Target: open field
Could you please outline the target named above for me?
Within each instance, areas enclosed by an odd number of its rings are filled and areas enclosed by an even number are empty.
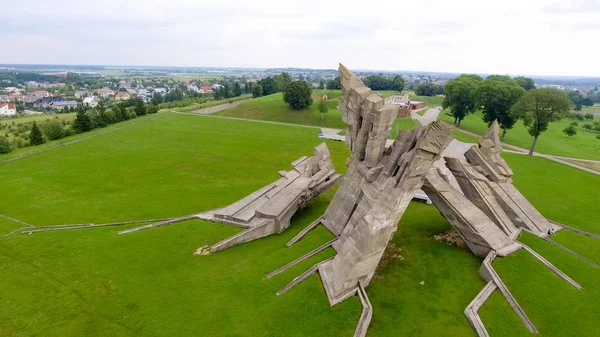
[[[334,192],[329,190],[293,218],[292,226],[283,233],[206,256],[191,255],[200,246],[216,242],[238,232],[239,228],[197,220],[122,236],[115,235],[120,228],[104,228],[0,237],[0,324],[0,336],[42,335],[47,336],[194,336],[200,333],[209,336],[351,336],[361,310],[356,297],[330,309],[318,277],[314,276],[279,298],[275,292],[311,265],[332,255],[332,250],[324,252],[267,281],[265,274],[331,239],[331,234],[320,227],[291,249],[283,246],[290,238],[324,212]],[[129,220],[179,216],[226,205],[278,178],[276,171],[289,168],[290,161],[312,153],[312,147],[320,142],[313,129],[188,115],[160,113],[157,119],[0,165],[1,213],[36,225]],[[481,260],[466,250],[436,241],[432,235],[447,231],[450,226],[432,205],[412,202],[392,242],[401,248],[401,258],[379,273],[368,288],[375,313],[368,336],[476,336],[462,311],[485,284],[476,272]],[[598,279],[593,270],[585,277],[586,267],[564,258],[563,252],[550,249],[542,253],[565,269],[587,288],[577,295],[566,291],[553,304],[554,290],[564,288],[552,279],[556,277],[520,253],[495,264],[544,337],[587,336],[570,325],[579,324],[595,332],[588,322],[577,322],[579,310],[590,310],[580,316],[586,320],[596,312],[587,303],[600,300],[600,295],[590,282]],[[549,218],[600,234],[595,207],[600,177],[540,158],[511,154],[504,155],[515,172],[515,185]],[[483,319],[495,336],[529,336],[504,299],[494,300],[485,305]],[[556,240],[577,250],[589,247],[588,258],[600,259],[599,242],[570,233],[558,233]],[[328,142],[336,168],[343,173],[348,150],[343,142]],[[0,235],[20,227],[0,218]],[[550,285],[539,293],[528,288],[538,279]],[[572,321],[568,325],[554,316],[561,308]],[[581,305],[574,301],[582,296],[589,296]],[[534,238],[525,242],[538,249]],[[545,311],[546,304],[557,307]]]
[[[578,134],[571,138],[568,137],[561,131],[571,124],[572,120],[564,119],[559,121],[551,123],[546,131],[539,137],[535,151],[540,153],[552,155],[588,159],[595,159],[600,160],[600,139],[596,138],[597,133],[585,131],[581,126],[585,123],[579,122],[580,126],[577,128]],[[505,143],[529,149],[533,140],[520,120],[512,129],[508,131],[504,140]],[[483,122],[481,112],[476,112],[475,114],[467,116],[461,123],[461,128],[478,134],[482,134],[486,132],[488,128],[485,122]],[[453,125],[453,117],[446,115],[445,110],[440,113],[439,118]]]
[[[296,110],[289,107],[283,100],[283,94],[279,93],[257,98],[231,109],[215,114],[221,116],[272,121],[287,123],[308,125],[331,128],[344,129],[346,125],[341,118],[341,114],[337,108],[341,94],[341,90],[313,90],[313,104],[306,109]],[[318,103],[317,99],[322,94],[327,94],[329,111],[325,114],[324,119],[321,119],[321,115],[318,110]],[[383,97],[388,97],[397,92],[394,91],[378,91]]]
[[[345,128],[345,124],[341,118],[341,113],[337,110],[338,98],[341,94],[341,91],[324,91],[314,90],[313,94],[323,93],[327,92],[329,97],[328,104],[329,110],[325,115],[323,121],[318,110],[317,100],[307,109],[296,110],[289,107],[283,100],[283,93],[278,93],[254,99],[237,106],[232,109],[217,113],[215,115],[251,119],[256,119],[295,124],[311,125],[315,126],[341,129]]]

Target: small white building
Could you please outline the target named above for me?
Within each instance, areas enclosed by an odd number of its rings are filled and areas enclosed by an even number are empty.
[[[0,117],[2,117],[15,116],[17,113],[16,109],[16,105],[13,103],[0,103]]]
[[[98,104],[100,100],[97,96],[88,96],[90,97],[86,97],[83,101],[84,104],[92,108],[96,107]]]

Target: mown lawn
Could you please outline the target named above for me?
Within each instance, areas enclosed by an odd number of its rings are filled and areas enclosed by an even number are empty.
[[[331,128],[344,129],[347,125],[342,121],[341,114],[337,108],[340,98],[342,94],[341,90],[313,90],[313,104],[306,109],[296,110],[291,108],[284,102],[282,93],[277,93],[259,98],[253,99],[228,110],[216,113],[215,115],[249,119],[255,119],[287,123],[308,125]],[[327,94],[329,111],[322,117],[318,110],[318,99],[322,94]],[[394,91],[378,91],[384,97],[388,97],[397,92]]]
[[[283,233],[206,256],[192,256],[195,248],[219,241],[238,232],[239,228],[197,220],[121,236],[115,235],[120,228],[105,228],[0,237],[0,336],[198,336],[352,336],[361,308],[355,297],[331,309],[316,275],[279,298],[275,292],[311,265],[333,254],[329,250],[267,281],[265,274],[329,240],[331,235],[320,227],[297,245],[286,249],[284,243],[325,211],[334,191],[327,191],[294,217],[291,227]],[[227,205],[277,178],[277,170],[288,169],[291,161],[308,154],[319,141],[313,129],[176,114],[0,165],[0,213],[38,225],[87,222],[103,222],[177,216]],[[475,336],[462,311],[485,284],[476,273],[481,260],[467,251],[434,240],[433,235],[448,230],[449,225],[433,206],[412,202],[401,222],[393,241],[401,250],[401,258],[381,272],[368,289],[375,312],[368,336]],[[598,198],[598,177],[539,158],[505,154],[515,173],[517,185],[545,215],[559,221],[599,233],[592,206]],[[328,142],[337,169],[342,173],[348,150],[343,142]],[[498,319],[496,326],[507,324],[513,336],[518,335],[520,321]],[[0,218],[0,235],[20,227]],[[511,310],[491,305],[492,311],[511,318]],[[519,266],[527,262],[518,255],[509,265]],[[536,312],[542,319],[551,320],[554,313]],[[514,277],[533,277],[528,268]],[[563,310],[580,310],[575,303]],[[538,175],[541,170],[557,176]],[[561,336],[558,329],[547,336]],[[560,206],[573,211],[561,212]],[[594,292],[591,299],[600,299]]]
[[[548,130],[541,135],[538,140],[535,151],[540,153],[553,155],[586,159],[595,159],[600,160],[600,139],[596,138],[597,133],[585,131],[582,127],[586,123],[580,122],[577,128],[577,134],[571,138],[567,137],[562,131],[573,122],[567,118],[550,124]],[[520,120],[512,129],[508,131],[504,140],[505,143],[529,149],[533,140]],[[479,111],[474,114],[467,116],[461,123],[461,128],[478,134],[482,134],[486,132],[488,128],[486,124],[482,119],[482,115]],[[454,120],[452,116],[448,116],[445,110],[440,113],[438,118],[452,124]]]

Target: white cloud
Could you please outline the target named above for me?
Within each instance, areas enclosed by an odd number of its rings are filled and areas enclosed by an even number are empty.
[[[600,76],[595,42],[600,31],[597,18],[600,7],[596,0],[550,1],[543,0],[490,2],[477,0],[369,1],[260,1],[244,2],[228,0],[214,1],[141,0],[92,2],[64,1],[42,2],[25,0],[10,3],[11,8],[0,35],[5,45],[13,46],[10,53],[0,54],[0,63],[33,63],[145,65],[283,67],[335,68],[340,61],[352,68],[373,69],[525,74]]]

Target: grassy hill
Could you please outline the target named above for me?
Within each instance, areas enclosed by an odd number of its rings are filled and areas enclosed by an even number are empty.
[[[0,237],[0,336],[194,336],[200,334],[214,336],[352,336],[361,308],[356,297],[332,308],[316,275],[282,296],[275,296],[276,291],[311,265],[334,254],[330,249],[267,281],[264,275],[331,239],[331,234],[319,227],[298,244],[287,249],[283,244],[324,212],[334,193],[330,190],[314,200],[293,218],[291,227],[283,233],[206,256],[192,256],[195,248],[219,241],[241,230],[235,227],[197,220],[122,236],[115,232],[128,227],[104,228]],[[312,153],[312,147],[320,142],[313,129],[179,114],[166,114],[160,118],[69,145],[0,165],[1,214],[39,225],[116,221],[179,216],[226,205],[278,178],[276,171],[290,168],[290,161]],[[476,336],[462,311],[485,284],[476,272],[481,260],[466,250],[436,241],[432,236],[448,230],[449,224],[432,205],[412,202],[403,218],[393,240],[403,256],[378,273],[367,290],[375,310],[369,336]],[[599,301],[598,270],[534,238],[525,237],[526,242],[565,270],[586,288],[579,292],[564,287],[564,282],[521,253],[494,263],[544,337],[597,336],[598,308],[589,305]],[[549,218],[600,234],[596,208],[600,177],[540,158],[508,154],[504,156],[515,171],[515,185]],[[482,318],[494,336],[530,336],[505,301],[496,295],[482,310]],[[555,239],[600,263],[600,243],[584,236],[560,232]],[[348,150],[342,142],[328,142],[336,168],[343,173]],[[0,217],[0,233],[4,235],[20,226]]]
[[[553,155],[586,159],[593,159],[600,160],[600,139],[595,138],[598,133],[586,131],[582,128],[583,122],[579,122],[580,126],[577,128],[578,134],[570,138],[561,131],[571,124],[572,120],[564,119],[559,121],[551,123],[548,129],[539,137],[536,148],[536,152]],[[529,149],[533,138],[529,134],[520,120],[512,129],[508,131],[504,140],[505,143]],[[461,128],[465,130],[481,134],[485,133],[488,128],[485,122],[483,122],[481,112],[476,112],[475,114],[467,116],[461,123]],[[439,118],[449,123],[453,124],[453,117],[446,115],[443,110]]]
[[[291,108],[284,102],[282,93],[277,93],[267,96],[257,98],[239,105],[231,109],[217,113],[214,115],[250,119],[255,119],[287,123],[308,125],[331,128],[344,129],[347,125],[342,121],[341,114],[337,108],[341,94],[341,90],[313,90],[313,97],[314,103],[306,109],[296,110]],[[327,94],[329,111],[325,115],[323,120],[318,110],[318,100],[323,94]],[[390,96],[396,91],[382,91],[380,92],[385,98]]]

